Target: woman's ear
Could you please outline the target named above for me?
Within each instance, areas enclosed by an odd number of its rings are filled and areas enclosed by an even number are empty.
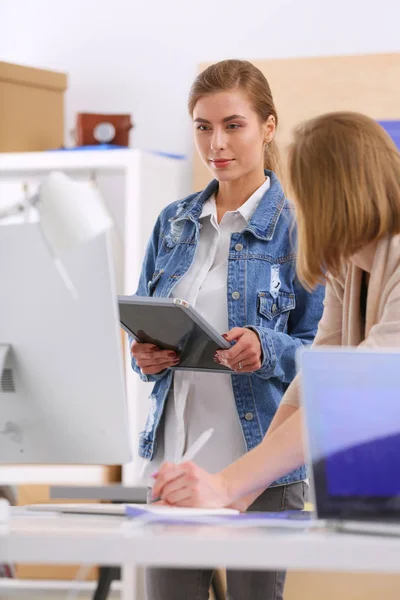
[[[273,115],[269,115],[267,121],[265,122],[264,129],[264,139],[266,144],[269,144],[272,140],[275,134],[276,126],[276,120],[274,116]]]

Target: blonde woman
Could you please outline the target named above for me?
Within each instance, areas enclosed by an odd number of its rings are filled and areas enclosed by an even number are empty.
[[[361,114],[341,112],[324,115],[307,122],[296,131],[289,155],[289,178],[297,215],[299,236],[298,275],[305,286],[312,288],[324,279],[327,270],[324,311],[314,343],[320,345],[336,345],[377,348],[382,347],[400,347],[400,155],[391,139],[375,121]],[[304,462],[299,401],[299,384],[297,376],[288,389],[263,442],[251,452],[218,473],[211,475],[190,463],[179,465],[163,464],[153,490],[165,501],[175,505],[215,507],[235,504],[244,508],[276,479]]]
[[[148,419],[140,438],[139,453],[145,460],[143,474],[150,486],[154,481],[151,475],[166,461],[176,462],[203,431],[212,427],[215,434],[196,457],[196,464],[207,471],[218,472],[258,445],[262,440],[295,373],[295,353],[299,347],[313,342],[322,313],[324,289],[321,285],[311,294],[299,283],[296,273],[292,206],[286,198],[276,174],[277,152],[274,140],[278,117],[269,85],[261,71],[247,61],[227,60],[210,66],[196,78],[190,90],[188,107],[193,123],[193,136],[200,157],[209,170],[212,179],[206,189],[167,206],[159,216],[146,252],[137,294],[144,296],[183,298],[196,308],[232,345],[231,350],[214,358],[231,369],[231,374],[176,371],[170,368],[179,364],[179,355],[148,344],[131,343],[132,367],[143,380],[154,382]],[[146,570],[147,600],[208,599],[212,570],[156,569]],[[282,600],[285,572],[231,572],[227,575],[230,600]],[[274,511],[303,508],[307,487],[305,469],[300,467],[273,482],[249,509]]]

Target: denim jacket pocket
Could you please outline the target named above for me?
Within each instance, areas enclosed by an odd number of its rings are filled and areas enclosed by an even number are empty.
[[[258,308],[260,324],[262,326],[266,326],[277,331],[285,331],[290,311],[294,309],[296,305],[295,295],[292,293],[281,292],[274,298],[269,291],[262,291],[258,293]]]

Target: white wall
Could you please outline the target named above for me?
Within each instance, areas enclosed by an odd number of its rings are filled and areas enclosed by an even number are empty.
[[[133,133],[132,144],[142,149],[154,149],[191,154],[191,131],[186,109],[187,93],[198,63],[204,60],[217,60],[230,57],[259,58],[400,51],[400,0],[246,0],[202,0],[196,3],[190,0],[0,0],[0,60],[69,72],[69,89],[67,95],[67,131],[73,128],[75,114],[80,111],[126,111],[132,113],[137,126]]]

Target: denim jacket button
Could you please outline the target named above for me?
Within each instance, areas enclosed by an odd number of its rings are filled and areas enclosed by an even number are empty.
[[[253,420],[254,416],[253,413],[249,412],[245,414],[245,420],[249,421]]]
[[[273,304],[271,309],[273,314],[274,313],[277,311],[277,305],[275,304]]]
[[[237,252],[241,252],[243,249],[243,245],[239,243],[237,245],[236,243],[235,249]]]
[[[232,293],[232,297],[235,301],[236,300],[240,298],[240,293],[237,291],[236,291]]]

